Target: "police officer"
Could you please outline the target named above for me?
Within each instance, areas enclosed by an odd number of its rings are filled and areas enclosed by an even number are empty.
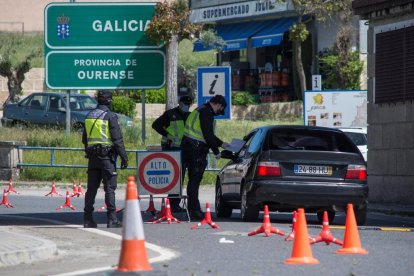
[[[214,127],[215,123],[214,116],[219,115],[224,115],[224,109],[226,108],[227,104],[224,97],[220,95],[216,95],[207,103],[192,111],[187,120],[185,126],[184,135],[182,143],[183,155],[184,162],[188,169],[188,174],[189,178],[187,187],[188,207],[191,219],[204,219],[204,214],[201,210],[200,203],[198,198],[199,192],[199,186],[203,176],[207,163],[207,155],[210,148],[218,159],[220,155],[219,147],[226,148],[228,144],[220,140],[214,133]]]
[[[89,159],[88,166],[88,176],[87,191],[85,195],[84,220],[84,228],[96,228],[97,225],[92,216],[94,209],[95,198],[101,181],[103,181],[105,196],[105,203],[107,207],[107,228],[118,228],[123,226],[116,216],[115,193],[117,186],[117,182],[116,159],[118,154],[121,159],[121,169],[126,169],[128,166],[128,160],[123,141],[123,139],[116,114],[111,112],[110,108],[112,101],[112,92],[107,90],[102,90],[97,93],[98,107],[87,114],[83,134],[82,141],[85,146],[86,157]]]
[[[179,101],[179,105],[165,112],[152,123],[152,128],[162,136],[161,144],[162,150],[181,150],[181,143],[184,132],[185,123],[190,113],[189,110],[193,100],[191,96],[182,96]],[[177,195],[172,194],[169,195],[170,199],[170,203],[172,212],[180,212],[184,210],[179,206],[180,200]],[[183,163],[182,165],[182,180],[184,180],[185,171],[186,169]]]

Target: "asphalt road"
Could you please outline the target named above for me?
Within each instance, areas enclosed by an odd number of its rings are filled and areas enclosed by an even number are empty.
[[[144,223],[146,242],[151,245],[147,250],[154,272],[143,274],[168,275],[346,275],[413,275],[414,243],[414,218],[404,218],[377,213],[369,213],[367,225],[360,228],[359,233],[362,247],[369,251],[369,255],[339,255],[334,252],[341,247],[334,244],[327,245],[321,243],[311,246],[313,255],[321,263],[317,265],[285,265],[284,261],[291,256],[293,242],[286,242],[283,237],[274,235],[267,237],[260,235],[250,237],[246,234],[261,226],[261,220],[253,223],[242,222],[238,213],[234,212],[232,218],[224,220],[216,219],[213,212],[213,219],[221,229],[212,229],[206,225],[194,230],[190,227],[196,223],[164,224],[155,224]],[[18,189],[20,195],[10,195],[9,200],[16,207],[12,209],[0,208],[0,224],[13,230],[26,232],[55,242],[58,248],[58,253],[47,260],[31,264],[24,264],[2,268],[0,275],[104,275],[113,274],[113,267],[118,264],[120,252],[121,229],[105,229],[106,217],[104,212],[95,213],[99,228],[95,231],[86,231],[81,227],[82,219],[83,198],[72,198],[71,202],[78,209],[74,212],[68,209],[54,210],[65,202],[64,197],[49,198],[44,196],[51,189],[45,188],[36,189]],[[283,213],[271,213],[272,226],[290,234],[291,214]],[[343,239],[344,232],[343,227],[345,216],[339,215],[331,227],[332,233],[336,238]],[[321,231],[314,214],[307,214],[308,229],[310,236],[315,236]],[[201,194],[203,205],[207,201],[214,203],[213,188],[202,188]],[[123,206],[124,190],[120,190],[117,196],[119,207]],[[99,191],[96,207],[103,207],[103,192]],[[388,229],[394,231],[379,231],[379,227],[403,227],[403,229]],[[141,200],[141,210],[148,208],[148,200]],[[144,215],[144,222],[149,219],[149,215]],[[159,199],[155,205],[159,209]]]

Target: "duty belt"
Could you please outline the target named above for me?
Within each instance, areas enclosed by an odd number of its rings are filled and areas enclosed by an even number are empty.
[[[97,144],[87,148],[86,151],[87,155],[90,156],[109,157],[111,157],[113,154],[113,147],[108,145]]]

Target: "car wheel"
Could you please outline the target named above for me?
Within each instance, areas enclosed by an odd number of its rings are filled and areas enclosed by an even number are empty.
[[[27,123],[26,123],[22,121],[14,121],[13,124],[14,127],[21,130],[26,129],[28,127]]]
[[[215,204],[215,208],[216,216],[220,218],[230,218],[232,214],[232,208],[227,205],[223,198],[222,193],[221,186],[217,179],[216,187]]]
[[[355,208],[354,212],[357,224],[358,225],[364,225],[366,221],[367,215],[367,205],[364,205],[364,207],[360,209]]]
[[[328,220],[330,225],[334,220],[335,216],[335,211],[327,211],[328,215]],[[323,224],[323,215],[324,211],[319,211],[321,212],[317,212],[317,214],[318,220],[320,224]]]
[[[82,134],[84,128],[83,124],[78,122],[79,123],[74,123],[72,127],[74,131],[80,134]]]
[[[247,191],[244,187],[242,191],[241,204],[241,216],[243,221],[255,221],[258,219],[259,213],[259,207],[256,205],[254,205],[248,204],[247,197]]]

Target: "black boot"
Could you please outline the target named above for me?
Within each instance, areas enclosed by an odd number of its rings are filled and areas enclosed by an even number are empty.
[[[84,228],[97,228],[97,224],[93,219],[93,217],[91,213],[84,213]]]
[[[107,214],[108,220],[107,224],[107,228],[120,228],[122,227],[122,223],[117,219],[116,212],[112,212]]]

